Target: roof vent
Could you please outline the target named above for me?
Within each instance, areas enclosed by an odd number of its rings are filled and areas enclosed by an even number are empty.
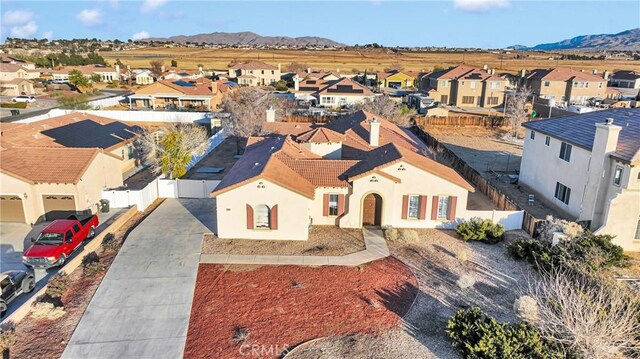
[[[612,118],[606,118],[605,120],[605,124],[608,125],[612,125],[614,121],[614,119]]]

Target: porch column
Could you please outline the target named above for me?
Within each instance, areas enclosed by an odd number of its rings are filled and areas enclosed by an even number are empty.
[[[211,111],[211,98],[209,98],[207,102],[208,104],[208,110]]]
[[[129,108],[131,111],[132,107],[132,101],[130,96],[128,97],[129,101]]]
[[[152,107],[154,111],[156,109],[155,96],[151,95],[153,96],[150,96],[150,97],[152,101]]]
[[[182,106],[181,98],[179,96],[178,98],[178,107],[181,108]]]

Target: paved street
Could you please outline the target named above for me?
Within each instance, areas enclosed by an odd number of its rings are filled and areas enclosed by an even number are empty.
[[[215,232],[215,201],[210,199],[167,199],[138,226],[129,236],[99,287],[82,318],[63,354],[63,358],[182,358],[188,326],[200,254],[203,232]]]

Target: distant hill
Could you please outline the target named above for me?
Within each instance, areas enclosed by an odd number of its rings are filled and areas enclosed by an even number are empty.
[[[275,36],[264,36],[251,32],[225,33],[227,32],[214,32],[214,33],[191,35],[179,35],[166,38],[148,38],[141,41],[150,41],[184,43],[188,42],[224,45],[241,45],[264,46],[276,46],[280,45],[287,46],[321,46],[344,47],[347,45],[328,39],[312,36],[299,37]]]
[[[553,43],[540,44],[532,47],[524,47],[525,50],[610,50],[640,50],[640,27],[614,34],[583,35]],[[523,49],[522,45],[516,45],[512,47]]]

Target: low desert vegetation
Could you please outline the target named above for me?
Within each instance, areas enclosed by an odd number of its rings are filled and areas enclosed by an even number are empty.
[[[416,230],[410,229],[398,229],[391,227],[384,230],[385,239],[391,242],[408,243],[416,243],[420,241],[420,237]]]
[[[10,358],[10,353],[9,351],[11,346],[15,343],[16,339],[15,334],[15,327],[14,322],[10,321],[6,323],[3,323],[0,327],[0,352],[3,356],[3,358]]]
[[[7,102],[9,103],[4,103],[0,104],[0,107],[4,108],[23,109],[27,108],[27,104],[28,105],[26,102]]]
[[[457,225],[455,231],[464,241],[479,241],[484,243],[493,244],[500,242],[503,238],[505,230],[504,226],[500,224],[494,224],[491,220],[487,219],[472,218],[468,221],[463,222]]]
[[[67,274],[60,273],[50,280],[45,291],[45,295],[53,299],[60,299],[66,292],[71,284],[71,281]]]
[[[232,340],[235,344],[239,345],[243,344],[248,340],[250,335],[250,331],[248,329],[241,327],[235,327],[233,331]]]
[[[95,252],[91,252],[83,257],[82,264],[82,270],[83,268],[82,276],[88,278],[92,278],[103,272],[105,268],[103,263],[101,263],[99,255]]]
[[[30,312],[32,318],[37,319],[42,319],[53,320],[58,319],[63,316],[65,312],[64,308],[60,306],[56,306],[52,303],[46,302],[39,302],[35,303]]]

